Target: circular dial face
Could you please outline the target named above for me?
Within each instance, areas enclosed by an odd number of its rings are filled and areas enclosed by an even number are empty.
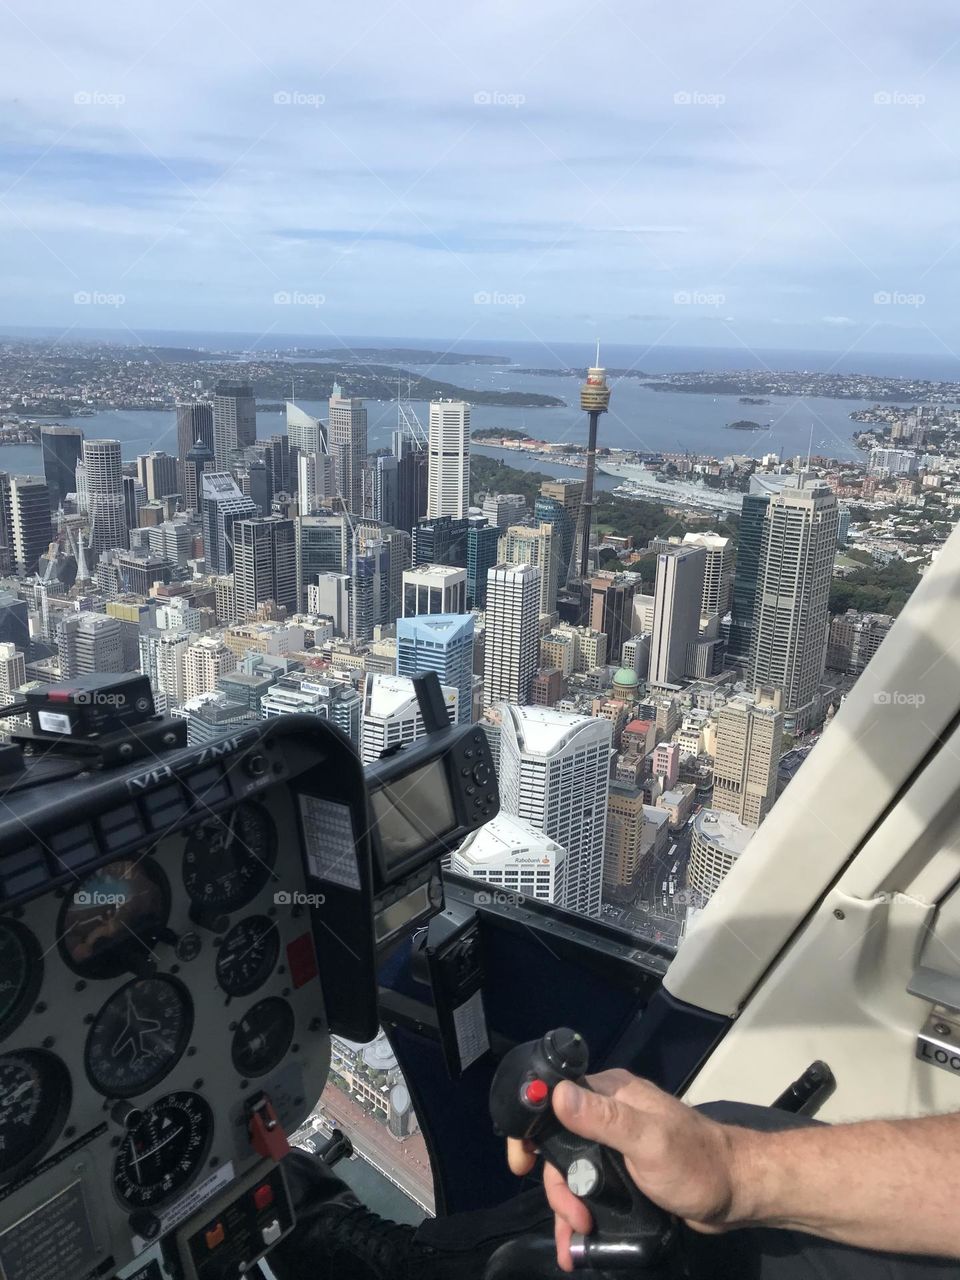
[[[222,912],[234,911],[248,904],[267,883],[272,873],[276,854],[276,830],[268,812],[259,806],[243,802],[227,815],[203,823],[187,841],[183,861],[183,881],[188,894],[196,906]]]
[[[234,1067],[241,1076],[248,1077],[262,1076],[278,1065],[286,1054],[292,1042],[295,1029],[295,1016],[290,1004],[278,997],[268,997],[253,1006],[239,1024],[233,1038],[231,1052]]]
[[[213,1135],[213,1115],[210,1107],[200,1095],[185,1090],[166,1095],[141,1112],[136,1122],[124,1136],[114,1164],[113,1179],[114,1192],[121,1203],[131,1208],[157,1208],[178,1195],[193,1179],[206,1158]]]
[[[226,935],[217,956],[216,975],[219,985],[229,996],[240,996],[252,993],[266,981],[277,964],[280,946],[279,934],[276,922],[265,916],[255,915],[238,922]]]
[[[72,1092],[69,1072],[61,1060],[45,1050],[25,1049],[0,1055],[0,1182],[11,1181],[41,1158],[60,1134],[69,1112]]]
[[[0,1040],[17,1027],[30,1009],[42,983],[43,965],[41,950],[34,935],[23,925],[12,919],[0,918]]]
[[[179,981],[166,977],[149,977],[129,982],[114,993],[101,1008],[89,1032],[85,1053],[85,1064],[88,1077],[95,1089],[109,1097],[126,1098],[145,1092],[160,1082],[178,1062],[187,1047],[193,1024],[193,1009],[187,990]]]
[[[119,860],[106,865],[85,879],[65,900],[58,924],[61,950],[71,968],[85,977],[104,978],[116,977],[130,970],[132,958],[140,961],[167,922],[169,911],[169,890],[162,870],[149,858]]]

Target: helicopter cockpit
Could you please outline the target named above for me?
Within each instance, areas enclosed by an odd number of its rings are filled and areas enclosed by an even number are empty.
[[[269,1273],[271,1251],[299,1229],[282,1162],[329,1080],[332,1035],[364,1043],[384,1029],[429,1151],[437,1216],[502,1203],[519,1189],[504,1160],[502,1134],[534,1134],[596,1203],[597,1249],[582,1265],[637,1268],[669,1246],[671,1225],[617,1186],[618,1169],[535,1127],[555,1081],[594,1066],[623,1066],[693,1103],[724,1097],[840,1120],[960,1109],[960,864],[956,805],[960,710],[953,639],[960,631],[960,544],[954,535],[800,772],[675,955],[606,921],[495,893],[440,868],[451,847],[497,812],[499,801],[490,745],[477,725],[450,727],[433,677],[417,681],[427,737],[364,770],[347,738],[312,716],[291,716],[187,749],[175,723],[156,717],[141,677],[97,677],[35,692],[31,727],[0,752],[5,789],[0,817],[0,1275],[6,1280],[216,1280]]]

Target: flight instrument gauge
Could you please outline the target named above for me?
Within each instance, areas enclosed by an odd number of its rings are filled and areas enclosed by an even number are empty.
[[[222,816],[203,822],[187,840],[183,860],[183,883],[191,900],[198,909],[225,913],[235,911],[250,903],[270,879],[275,864],[277,837],[273,821],[265,809],[252,803],[242,803]]]
[[[280,941],[277,923],[265,916],[254,915],[240,921],[226,934],[217,956],[216,967],[217,981],[226,994],[232,996],[247,995],[259,988],[268,978],[275,967],[279,957]]]
[[[42,983],[43,961],[40,946],[31,931],[14,919],[0,918],[0,1041],[20,1024],[32,1005]]]
[[[27,1169],[33,1167],[50,1148],[61,1132],[70,1109],[72,1091],[69,1071],[60,1059],[46,1050],[27,1048],[0,1055],[0,1183],[12,1181]]]
[[[166,1095],[137,1114],[134,1124],[127,1131],[120,1145],[113,1169],[113,1186],[115,1195],[122,1204],[132,1209],[156,1209],[174,1198],[191,1183],[203,1164],[212,1141],[213,1129],[213,1114],[209,1105],[200,1095],[187,1091],[178,1091]]]
[[[106,1002],[95,1017],[86,1041],[85,1064],[89,1081],[99,1092],[109,1097],[126,1098],[145,1092],[159,1083],[179,1061],[189,1042],[193,1024],[193,1009],[187,990],[178,980],[165,976],[136,979],[119,988]]]
[[[151,956],[150,948],[166,925],[169,913],[169,889],[161,868],[149,857],[123,859],[108,864],[90,875],[68,894],[60,913],[58,929],[62,954],[70,967],[85,978],[108,978],[121,976]]]
[[[282,1061],[291,1045],[295,1030],[295,1016],[292,1007],[280,997],[269,997],[260,1001],[251,1008],[240,1022],[234,1034],[231,1049],[233,1065],[240,1075],[246,1077],[259,1077],[270,1071]]]

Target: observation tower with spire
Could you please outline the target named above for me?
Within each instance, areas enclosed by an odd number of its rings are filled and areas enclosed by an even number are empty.
[[[605,370],[600,364],[600,345],[598,341],[595,365],[588,370],[586,380],[580,390],[581,407],[588,415],[588,442],[584,488],[579,521],[580,577],[585,580],[589,572],[589,558],[598,428],[600,414],[607,411],[611,393],[606,381]]]

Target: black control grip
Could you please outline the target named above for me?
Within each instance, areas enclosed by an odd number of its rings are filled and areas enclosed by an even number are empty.
[[[551,1106],[554,1087],[564,1079],[589,1089],[584,1077],[590,1064],[587,1046],[581,1035],[566,1027],[548,1032],[541,1040],[528,1042],[511,1049],[500,1062],[491,1087],[490,1108],[495,1128],[500,1135],[530,1140],[563,1175],[569,1187],[590,1208],[595,1232],[586,1242],[587,1261],[593,1237],[629,1241],[635,1246],[631,1253],[632,1265],[652,1266],[659,1260],[674,1235],[674,1219],[645,1197],[628,1174],[621,1153],[571,1133],[559,1124]]]

